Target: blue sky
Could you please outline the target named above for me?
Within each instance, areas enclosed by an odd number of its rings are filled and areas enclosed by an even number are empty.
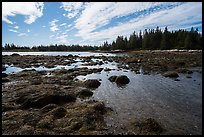
[[[202,30],[202,2],[2,2],[2,44],[9,43],[13,43],[22,46],[32,46],[56,44],[65,44],[96,45],[100,45],[105,41],[112,42],[118,35],[129,36],[134,31],[138,32],[145,29],[155,29],[158,25],[162,30],[166,25],[169,30],[174,30],[183,29],[190,30],[191,27],[198,28],[200,33]]]

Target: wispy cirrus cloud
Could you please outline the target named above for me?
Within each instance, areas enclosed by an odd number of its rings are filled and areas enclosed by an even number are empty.
[[[19,32],[17,30],[9,29],[9,31],[17,33]]]
[[[82,38],[83,40],[88,41],[97,42],[107,40],[111,41],[115,39],[119,35],[129,36],[133,31],[145,30],[143,29],[148,28],[155,28],[156,26],[163,27],[167,26],[171,29],[178,28],[185,28],[192,27],[192,18],[194,22],[198,22],[202,20],[202,14],[200,14],[202,11],[202,5],[199,3],[166,2],[130,2],[126,3],[124,2],[114,3],[110,2],[106,3],[100,3],[90,3],[86,5],[84,10],[81,11],[81,15],[75,22],[75,26],[78,30],[76,35]],[[198,24],[201,25],[202,23]]]
[[[62,8],[68,13],[66,14],[62,14],[65,16],[69,18],[72,18],[76,16],[80,13],[80,9],[81,11],[84,7],[84,6],[83,2],[62,2],[60,8]]]
[[[42,2],[2,2],[2,21],[7,22],[5,23],[13,24],[13,22],[7,18],[9,17],[13,17],[17,15],[17,14],[24,15],[25,17],[25,23],[30,24],[36,21],[36,19],[42,16],[43,15],[43,11],[44,3]]]
[[[119,3],[111,2],[105,2],[107,3],[101,2],[97,2],[95,3],[91,3],[87,4],[85,10],[82,11],[82,15],[76,20],[76,24],[75,26],[78,30],[79,28],[79,36],[82,35],[82,36],[87,33],[90,33],[97,29],[110,23],[114,19],[121,18],[119,17],[124,17],[130,14],[154,7],[162,4],[160,3],[146,3],[130,2],[132,3],[126,2],[117,2]]]
[[[19,33],[18,36],[29,36],[25,33]]]
[[[19,26],[16,26],[12,28],[19,29]]]
[[[58,26],[64,26],[68,23],[63,23]]]
[[[53,20],[50,22],[49,21],[50,30],[54,32],[59,30],[58,25],[55,23],[59,21],[60,20],[55,19]]]

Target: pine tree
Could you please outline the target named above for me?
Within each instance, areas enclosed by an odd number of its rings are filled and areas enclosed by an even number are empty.
[[[169,46],[168,45],[170,44],[169,37],[168,33],[169,34],[167,27],[165,27],[165,30],[162,36],[161,44],[160,45],[160,49],[169,49]]]
[[[192,40],[191,34],[189,33],[188,33],[185,39],[184,43],[185,49],[191,49],[192,45],[193,45]]]

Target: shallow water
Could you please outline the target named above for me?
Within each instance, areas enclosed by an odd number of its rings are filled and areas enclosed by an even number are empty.
[[[55,56],[59,56],[57,55],[62,56],[66,56],[72,54],[70,55],[76,56],[74,55],[81,56],[116,56],[116,54],[108,53],[104,53],[88,52],[2,52],[2,55],[11,55],[15,53],[19,54],[20,55],[42,55]]]
[[[150,75],[136,74],[133,72],[125,70],[120,71],[113,71],[107,72],[103,71],[99,74],[90,74],[86,76],[78,76],[77,79],[101,79],[101,85],[94,92],[93,98],[95,99],[104,101],[107,105],[113,109],[113,114],[106,119],[110,130],[113,130],[116,125],[118,130],[122,129],[126,129],[129,127],[127,125],[134,121],[143,120],[149,118],[153,118],[160,123],[165,130],[162,134],[202,134],[202,74],[195,72],[192,74],[192,78],[186,78],[186,74],[179,74],[180,81],[174,81],[173,79],[164,77],[158,74],[156,75]],[[109,81],[108,78],[113,75],[122,75],[122,74],[126,75],[130,79],[130,83],[123,87],[118,87],[116,84]]]
[[[117,63],[113,61],[114,62],[110,62],[106,61],[106,63],[100,59],[92,59],[93,62],[101,61],[104,63],[101,65],[87,65],[85,64],[89,62],[82,62],[82,60],[78,58],[74,60],[78,62],[74,63],[73,63],[69,65],[56,65],[52,68],[48,68],[43,66],[35,67],[33,66],[29,68],[25,68],[15,67],[12,63],[11,65],[5,64],[6,70],[1,72],[8,74],[15,73],[25,70],[30,70],[35,69],[37,71],[49,71],[57,69],[67,69],[80,68],[87,67],[89,69],[99,68],[103,68],[116,69],[117,67]]]

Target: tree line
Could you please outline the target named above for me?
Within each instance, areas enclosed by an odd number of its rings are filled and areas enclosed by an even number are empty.
[[[122,36],[118,36],[112,43],[108,43],[106,40],[101,46],[94,46],[86,45],[82,46],[78,45],[67,45],[63,44],[63,45],[59,44],[61,45],[54,44],[56,45],[43,46],[43,45],[31,47],[27,47],[25,46],[21,47],[14,44],[10,44],[6,43],[5,46],[2,46],[2,50],[5,51],[85,51],[106,50],[119,50],[117,49],[124,50],[141,50],[145,49],[150,50],[158,50],[179,49],[202,49],[202,35],[199,33],[197,28],[195,29],[192,27],[190,31],[188,31],[180,29],[177,31],[168,31],[168,30],[167,26],[163,31],[158,27],[155,28],[157,29],[145,29],[143,33],[140,29],[140,32],[136,34],[135,30],[129,37],[129,38]]]
[[[172,31],[170,32],[166,26],[163,32],[159,27],[156,27],[156,29],[151,29],[147,30],[146,28],[144,32],[140,31],[137,35],[134,31],[129,37],[129,38],[121,36],[118,36],[115,41],[111,43],[105,42],[104,43],[100,48],[100,50],[119,50],[117,49],[124,50],[139,50],[143,49],[152,50],[160,50],[179,49],[202,49],[202,37],[197,28],[194,30],[193,26],[190,31],[183,30],[181,29],[177,31]]]
[[[7,44],[7,42],[3,48],[2,46],[2,50],[5,51],[91,51],[98,50],[98,47],[96,46],[88,46],[84,45],[86,46],[74,45],[69,45],[69,46],[62,44],[64,45],[58,44],[60,45],[54,44],[56,45],[43,46],[43,45],[31,47],[25,47],[27,46],[21,47],[20,47],[16,45],[15,46],[12,42],[12,44]]]

